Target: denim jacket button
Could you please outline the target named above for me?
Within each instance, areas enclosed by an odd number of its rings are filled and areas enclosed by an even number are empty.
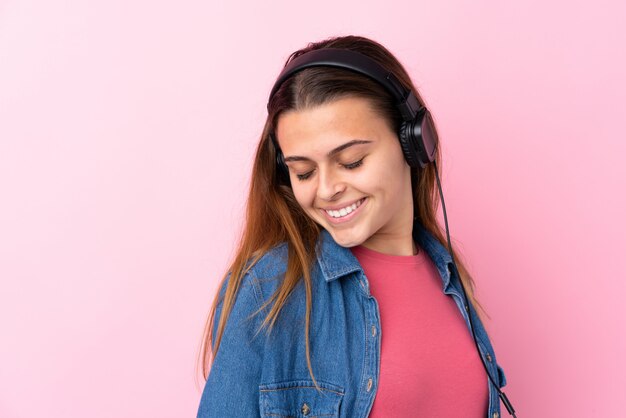
[[[488,352],[486,355],[487,360],[490,362],[492,361],[492,358]]]
[[[499,414],[498,412],[494,412],[492,415],[493,418],[499,418]]]
[[[305,402],[302,406],[301,411],[303,415],[308,415],[310,412],[310,408]]]
[[[373,325],[372,324],[371,330],[372,336],[375,337],[376,333],[376,327]]]
[[[367,391],[369,392],[371,390],[373,381],[372,378],[369,378],[368,380],[367,387]]]

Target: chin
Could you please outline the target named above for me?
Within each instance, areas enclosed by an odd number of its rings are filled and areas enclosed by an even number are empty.
[[[366,240],[361,238],[359,234],[354,231],[350,230],[336,230],[332,226],[328,228],[324,228],[329,232],[336,242],[338,244],[343,247],[350,248],[361,244]]]

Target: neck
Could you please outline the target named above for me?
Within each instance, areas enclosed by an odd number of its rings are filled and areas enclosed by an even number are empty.
[[[394,241],[391,242],[387,241],[383,242],[372,240],[368,240],[362,243],[361,245],[366,248],[382,253],[391,255],[406,256],[416,255],[419,254],[419,248],[410,236],[410,240]]]

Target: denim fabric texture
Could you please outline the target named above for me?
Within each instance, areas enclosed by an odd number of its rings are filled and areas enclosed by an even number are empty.
[[[278,245],[263,256],[244,277],[201,397],[197,418],[220,417],[325,417],[368,417],[376,394],[380,365],[381,323],[376,299],[370,294],[368,280],[361,266],[350,250],[337,244],[328,231],[322,229],[317,245],[317,261],[312,268],[312,308],[310,322],[310,357],[315,378],[321,390],[316,389],[308,371],[305,353],[305,292],[303,282],[299,282],[280,313],[273,331],[267,336],[265,328],[252,338],[270,308],[248,319],[277,288],[286,270],[287,244]],[[464,318],[471,334],[468,314],[471,314],[481,354],[494,380],[502,387],[506,385],[506,378],[502,368],[498,365],[493,347],[473,305],[467,309],[449,251],[416,221],[413,232],[414,241],[428,254],[440,273],[443,293],[453,298]],[[496,387],[486,378],[489,388],[488,418],[497,418],[500,414],[500,405]],[[215,336],[222,305],[220,299],[213,326]],[[225,291],[225,282],[220,291],[220,298]]]

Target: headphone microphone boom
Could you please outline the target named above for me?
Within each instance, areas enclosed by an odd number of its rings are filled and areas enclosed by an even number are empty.
[[[391,95],[402,118],[402,122],[398,132],[398,136],[404,157],[410,167],[418,167],[423,168],[431,162],[435,165],[435,172],[442,204],[449,252],[452,258],[455,275],[460,278],[452,250],[443,195],[435,159],[436,147],[438,140],[431,115],[427,108],[420,104],[412,90],[402,85],[395,75],[367,56],[356,51],[338,48],[323,48],[307,52],[295,58],[286,65],[275,82],[270,94],[267,106],[269,112],[271,100],[284,81],[299,71],[310,67],[327,66],[349,70],[367,76],[382,85]],[[467,309],[471,331],[480,358],[489,378],[496,389],[509,414],[516,417],[514,408],[493,378],[486,365],[478,345],[473,325],[471,312]],[[276,159],[279,183],[290,184],[288,169],[284,162],[284,158],[274,134],[270,132],[270,137],[276,151]],[[464,287],[461,282],[460,286],[464,296],[466,308],[470,306]]]

